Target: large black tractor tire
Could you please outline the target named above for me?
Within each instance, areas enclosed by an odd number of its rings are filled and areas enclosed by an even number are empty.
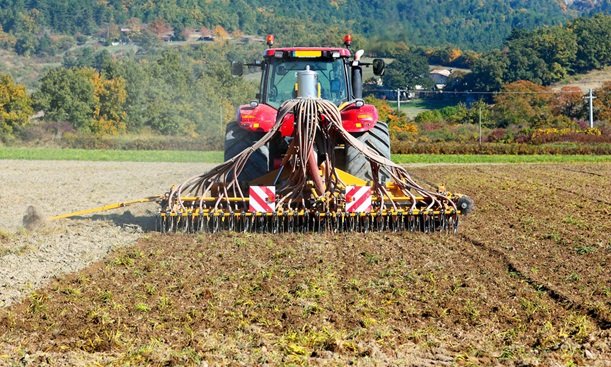
[[[374,150],[382,156],[390,160],[391,153],[390,148],[390,138],[388,126],[385,122],[377,122],[373,128],[368,131],[354,136],[359,140]],[[345,163],[346,171],[352,175],[368,181],[373,181],[370,163],[360,151],[353,147],[347,145],[345,153]],[[379,173],[379,178],[383,184],[388,180],[389,176],[387,172],[381,169]]]
[[[246,130],[242,128],[235,122],[227,124],[224,147],[224,160],[226,161],[236,156],[254,144],[263,137],[264,133],[258,133]],[[270,165],[269,155],[269,146],[266,144],[254,152],[251,155],[238,178],[239,181],[247,182],[268,173]]]

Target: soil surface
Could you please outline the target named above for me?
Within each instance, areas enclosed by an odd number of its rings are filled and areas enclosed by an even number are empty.
[[[0,249],[0,307],[9,305],[58,274],[76,271],[103,257],[111,250],[135,242],[144,232],[153,228],[157,205],[153,203],[140,205],[78,218],[49,222],[46,218],[56,215],[163,193],[173,185],[193,175],[210,169],[211,164],[137,163],[61,161],[25,161],[0,160]],[[33,231],[24,229],[24,217],[30,205],[43,219],[34,223]]]
[[[52,213],[79,209],[163,192],[172,184],[205,169],[205,165],[59,162],[4,162],[10,169],[0,177],[7,181],[1,199],[2,206],[19,212],[18,219],[2,212],[2,223],[8,223],[0,238],[5,253],[0,264],[0,291],[13,304],[0,310],[0,364],[47,365],[355,365],[443,366],[463,365],[542,366],[611,366],[611,221],[611,164],[450,165],[409,167],[420,182],[444,183],[449,190],[470,195],[476,202],[476,212],[462,220],[458,235],[410,233],[312,234],[275,235],[230,233],[166,235],[148,232],[155,205],[68,221],[49,223],[30,232],[18,229],[28,204]]]

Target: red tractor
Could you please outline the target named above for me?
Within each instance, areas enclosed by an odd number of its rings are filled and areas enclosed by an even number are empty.
[[[350,50],[351,38],[348,34],[344,39],[345,48],[331,47],[297,47],[271,48],[274,40],[273,35],[267,35],[268,49],[264,52],[262,61],[246,66],[261,68],[262,74],[257,99],[238,108],[236,121],[229,124],[226,131],[224,155],[225,162],[251,146],[273,127],[276,121],[277,112],[282,103],[297,96],[296,73],[307,69],[317,72],[318,87],[317,93],[320,98],[333,102],[340,110],[344,129],[385,157],[390,159],[390,140],[387,123],[378,121],[378,110],[372,105],[364,103],[362,99],[362,67],[372,66],[375,75],[383,75],[385,65],[383,59],[374,59],[371,64],[360,61],[363,51],[357,51],[353,58]],[[294,116],[290,114],[284,118],[279,134],[271,141],[257,150],[250,158],[239,177],[239,181],[250,181],[278,168],[290,142],[294,127]],[[333,142],[335,154],[334,161],[336,167],[367,181],[372,179],[370,164],[356,149],[339,140]],[[232,74],[238,76],[243,74],[244,64],[235,61],[232,65]],[[322,139],[318,139],[317,144],[327,144]]]

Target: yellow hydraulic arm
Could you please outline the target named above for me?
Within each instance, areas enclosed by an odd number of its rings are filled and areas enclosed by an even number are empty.
[[[151,196],[147,197],[134,200],[116,203],[109,204],[102,206],[94,208],[77,211],[74,212],[57,215],[49,218],[49,220],[56,220],[68,218],[76,216],[86,215],[120,208],[128,206],[135,204],[143,203],[152,202],[156,201],[162,198],[161,196]]]

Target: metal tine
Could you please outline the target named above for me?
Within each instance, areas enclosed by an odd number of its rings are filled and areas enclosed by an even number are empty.
[[[279,233],[279,221],[277,213],[274,213],[271,219],[271,230],[273,234],[275,234]]]
[[[205,219],[203,213],[200,213],[199,217],[198,215],[197,226],[196,231],[199,232],[203,232],[204,230],[204,223]]]
[[[326,231],[327,229],[327,218],[323,216],[319,216],[318,222],[319,220],[318,227],[319,233],[322,233]]]
[[[155,225],[155,230],[160,232],[165,233],[165,230],[164,226],[165,222],[165,217],[160,214],[157,218]]]
[[[168,231],[169,232],[171,233],[175,231],[176,221],[177,216],[171,216]]]
[[[236,230],[235,229],[235,214],[232,210],[227,221],[227,230],[232,231]]]
[[[190,216],[188,212],[187,212],[185,216],[185,213],[182,213],[180,219],[180,228],[182,233],[188,233],[189,227],[189,220]]]
[[[247,219],[246,214],[243,210],[242,212],[238,213],[239,219],[239,231],[243,233],[249,232],[248,231],[248,217]]]

